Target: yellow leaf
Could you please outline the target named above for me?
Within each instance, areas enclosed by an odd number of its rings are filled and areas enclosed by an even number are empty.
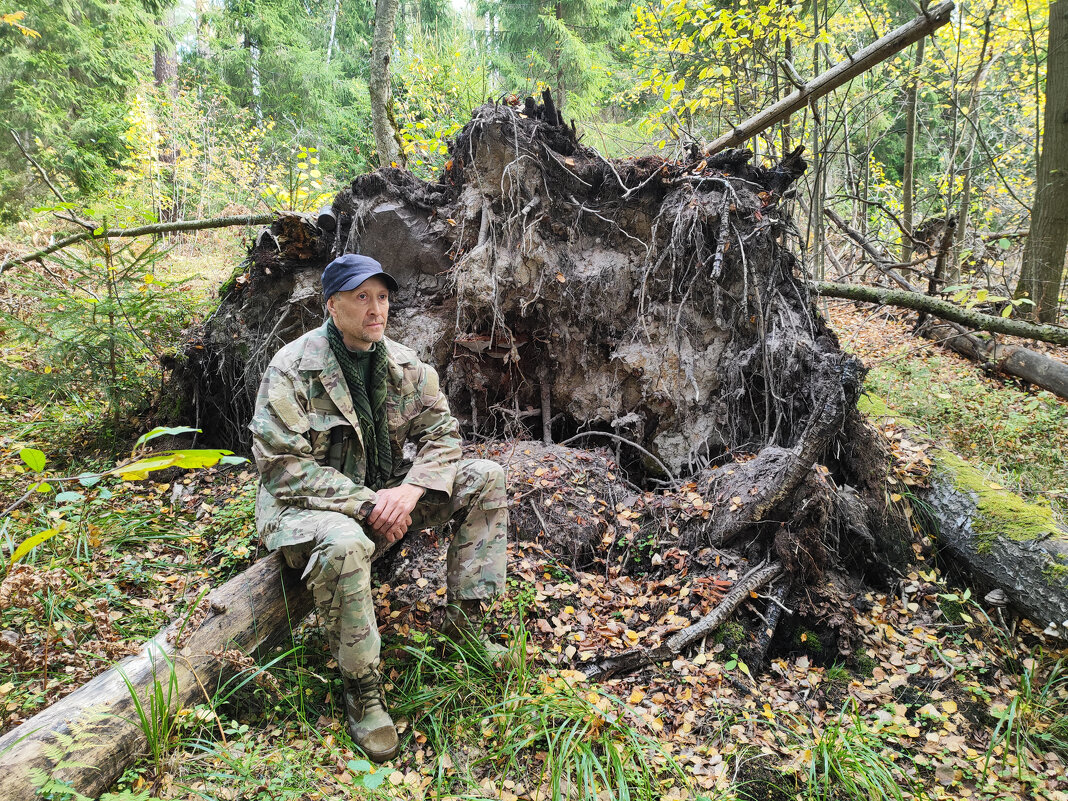
[[[12,566],[31,550],[59,533],[59,529],[51,528],[43,531],[23,541],[13,553],[11,559]]]
[[[635,705],[641,702],[645,698],[645,693],[641,689],[635,688],[631,693],[628,699],[628,704]]]
[[[957,705],[955,701],[949,700],[941,704],[942,708],[946,713],[951,714],[957,712]]]

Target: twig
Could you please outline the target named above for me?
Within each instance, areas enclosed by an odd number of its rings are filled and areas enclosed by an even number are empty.
[[[549,528],[533,500],[534,499],[528,499],[528,503],[535,515],[541,525],[543,533],[547,536],[549,535]]]
[[[908,283],[902,276],[889,267],[890,261],[875,248],[873,244],[864,238],[862,234],[849,226],[833,209],[827,208],[823,212],[829,218],[870,256],[878,269],[890,278],[903,289],[912,292],[919,292],[917,288]]]
[[[61,202],[66,203],[66,199],[58,188],[52,182],[42,167],[27,151],[17,134],[13,129],[9,129],[9,133],[24,156],[38,172],[49,188]]]
[[[558,444],[566,446],[580,438],[588,436],[602,436],[607,437],[631,446],[655,461],[669,478],[673,481],[677,480],[673,473],[659,458],[643,447],[629,439],[613,433],[597,431],[588,431],[579,433]]]

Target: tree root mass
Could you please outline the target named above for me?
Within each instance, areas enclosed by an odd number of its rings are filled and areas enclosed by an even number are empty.
[[[784,206],[790,185],[806,168],[799,149],[771,168],[753,164],[751,151],[735,150],[673,162],[654,157],[610,161],[584,146],[553,110],[529,101],[525,107],[489,104],[479,109],[451,146],[449,162],[436,183],[390,167],[358,178],[335,198],[327,226],[310,216],[287,215],[262,234],[226,290],[219,312],[194,336],[175,366],[173,380],[181,416],[203,428],[212,441],[247,451],[247,424],[260,374],[273,352],[323,319],[317,276],[331,257],[354,251],[374,255],[400,282],[390,332],[438,367],[453,410],[476,447],[509,465],[516,539],[550,549],[569,569],[601,569],[653,580],[667,569],[666,553],[674,553],[686,571],[724,582],[728,565],[741,575],[760,562],[775,563],[811,612],[820,608],[825,586],[851,586],[850,575],[884,582],[912,558],[910,529],[884,490],[888,456],[883,442],[855,409],[864,368],[844,352],[811,301],[797,260],[787,245],[795,232]],[[415,544],[384,559],[384,581],[403,565],[433,569]],[[572,439],[593,451],[550,444]]]

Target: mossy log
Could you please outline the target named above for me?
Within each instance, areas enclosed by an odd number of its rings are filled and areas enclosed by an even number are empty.
[[[1068,530],[1048,507],[1026,501],[947,449],[932,447],[927,452],[933,463],[928,487],[917,492],[924,508],[918,510],[920,520],[928,523],[942,561],[965,573],[971,584],[983,594],[998,588],[1004,592],[1008,606],[1054,636],[1068,641]],[[871,418],[881,419],[892,418],[913,429],[909,437],[922,441],[914,425],[876,399],[864,395],[860,406]]]
[[[6,801],[34,801],[44,780],[63,782],[84,796],[96,797],[110,788],[134,759],[145,751],[147,739],[141,726],[132,691],[136,691],[144,710],[150,710],[150,696],[157,687],[173,713],[180,708],[211,700],[210,696],[236,673],[234,662],[216,655],[231,649],[243,654],[266,651],[288,639],[291,629],[311,611],[311,597],[295,571],[288,570],[278,555],[271,555],[207,595],[188,616],[175,621],[142,647],[141,652],[122,661],[0,738],[0,797]]]

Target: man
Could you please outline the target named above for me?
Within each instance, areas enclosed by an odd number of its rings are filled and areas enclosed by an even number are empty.
[[[353,741],[379,763],[396,756],[399,738],[384,701],[383,676],[378,672],[380,641],[369,584],[372,555],[406,534],[456,518],[461,521],[447,554],[447,603],[445,633],[454,640],[473,631],[485,601],[504,589],[507,501],[502,467],[488,460],[462,460],[458,424],[450,412],[435,369],[417,359],[412,350],[385,337],[391,295],[399,285],[373,258],[349,253],[328,264],[321,278],[329,321],[279,350],[270,363],[261,382],[252,423],[253,451],[261,475],[256,510],[257,528],[267,549],[280,549],[288,565],[301,570],[325,623],[330,648],[343,676],[347,724]],[[418,445],[413,461],[404,460],[405,442]],[[496,658],[504,647],[487,644]]]

